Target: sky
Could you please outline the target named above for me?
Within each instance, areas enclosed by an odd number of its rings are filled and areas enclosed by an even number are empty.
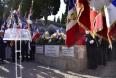
[[[64,0],[60,0],[61,4],[60,3],[60,8],[57,14],[56,16],[55,14],[56,20],[59,16],[61,18],[62,17],[62,13],[66,12],[65,11],[66,5],[64,2]],[[48,16],[48,20],[54,20],[54,15],[50,15],[52,16]]]

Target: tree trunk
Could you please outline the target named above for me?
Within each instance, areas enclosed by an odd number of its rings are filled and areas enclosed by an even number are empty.
[[[46,26],[48,22],[47,19],[48,16],[45,16],[45,24]]]

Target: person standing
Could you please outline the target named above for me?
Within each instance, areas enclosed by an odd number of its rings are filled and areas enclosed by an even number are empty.
[[[106,66],[104,65],[106,65],[107,55],[108,42],[104,39],[102,37],[101,46],[101,51],[102,61],[102,65]]]
[[[5,57],[5,45],[3,39],[3,32],[0,32],[0,55],[1,61],[0,59],[1,63],[4,63]]]
[[[30,61],[34,61],[35,59],[35,49],[36,51],[35,42],[33,40],[30,45],[31,48],[30,53]]]
[[[100,45],[99,46],[99,51],[100,55],[99,60],[99,65],[104,65],[105,66],[106,65],[107,55],[108,42],[104,39],[101,37],[99,40]]]
[[[89,69],[96,69],[98,64],[97,63],[97,57],[98,59],[97,54],[97,44],[96,40],[92,37],[89,31],[86,31],[86,42],[87,52],[88,66]]]
[[[22,41],[21,45],[22,49],[21,47],[22,52],[21,50],[22,57],[22,61],[28,61],[28,49],[29,49],[28,45],[28,41]]]

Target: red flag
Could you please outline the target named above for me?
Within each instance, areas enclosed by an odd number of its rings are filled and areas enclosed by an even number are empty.
[[[90,8],[87,0],[79,0],[79,2],[78,0],[79,4],[83,5],[84,11],[83,9],[83,13],[82,11],[81,14],[79,18],[79,22],[83,25],[79,25],[81,26],[85,29],[91,30],[90,24],[91,26],[90,19]],[[77,8],[78,8],[78,7],[77,6]]]
[[[66,31],[66,45],[69,47],[75,44],[77,39],[77,38],[78,34],[77,36],[78,30],[79,25],[77,24],[74,25],[74,26]]]
[[[40,38],[40,33],[39,32],[35,32],[32,37],[32,41],[35,41]]]
[[[91,21],[90,31],[94,32],[95,27],[96,23],[94,22],[95,20],[95,18],[97,15],[98,14],[96,10],[92,10],[91,8],[90,13],[90,23]]]
[[[111,36],[109,37],[116,38],[116,25],[115,23],[113,27],[112,25],[112,27],[109,34]]]
[[[103,29],[102,30],[97,32],[97,34],[101,36],[106,39],[107,39],[107,32],[108,32],[107,28],[106,21],[104,16],[102,16],[103,20]]]
[[[97,32],[102,30],[103,28],[103,17],[102,12],[99,12],[97,16],[96,17],[94,23],[95,21],[95,26],[94,31]]]
[[[85,37],[85,30],[81,27],[79,25],[79,30],[77,31],[79,31],[77,35],[77,45],[85,45],[86,44]]]

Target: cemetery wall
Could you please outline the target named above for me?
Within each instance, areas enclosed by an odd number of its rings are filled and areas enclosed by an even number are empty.
[[[55,68],[63,70],[67,70],[75,72],[81,71],[87,68],[87,61],[86,46],[84,45],[75,45],[74,47],[68,48],[67,47],[62,45],[63,46],[55,45],[46,45],[44,46],[36,46],[36,62],[40,64],[41,64]]]

